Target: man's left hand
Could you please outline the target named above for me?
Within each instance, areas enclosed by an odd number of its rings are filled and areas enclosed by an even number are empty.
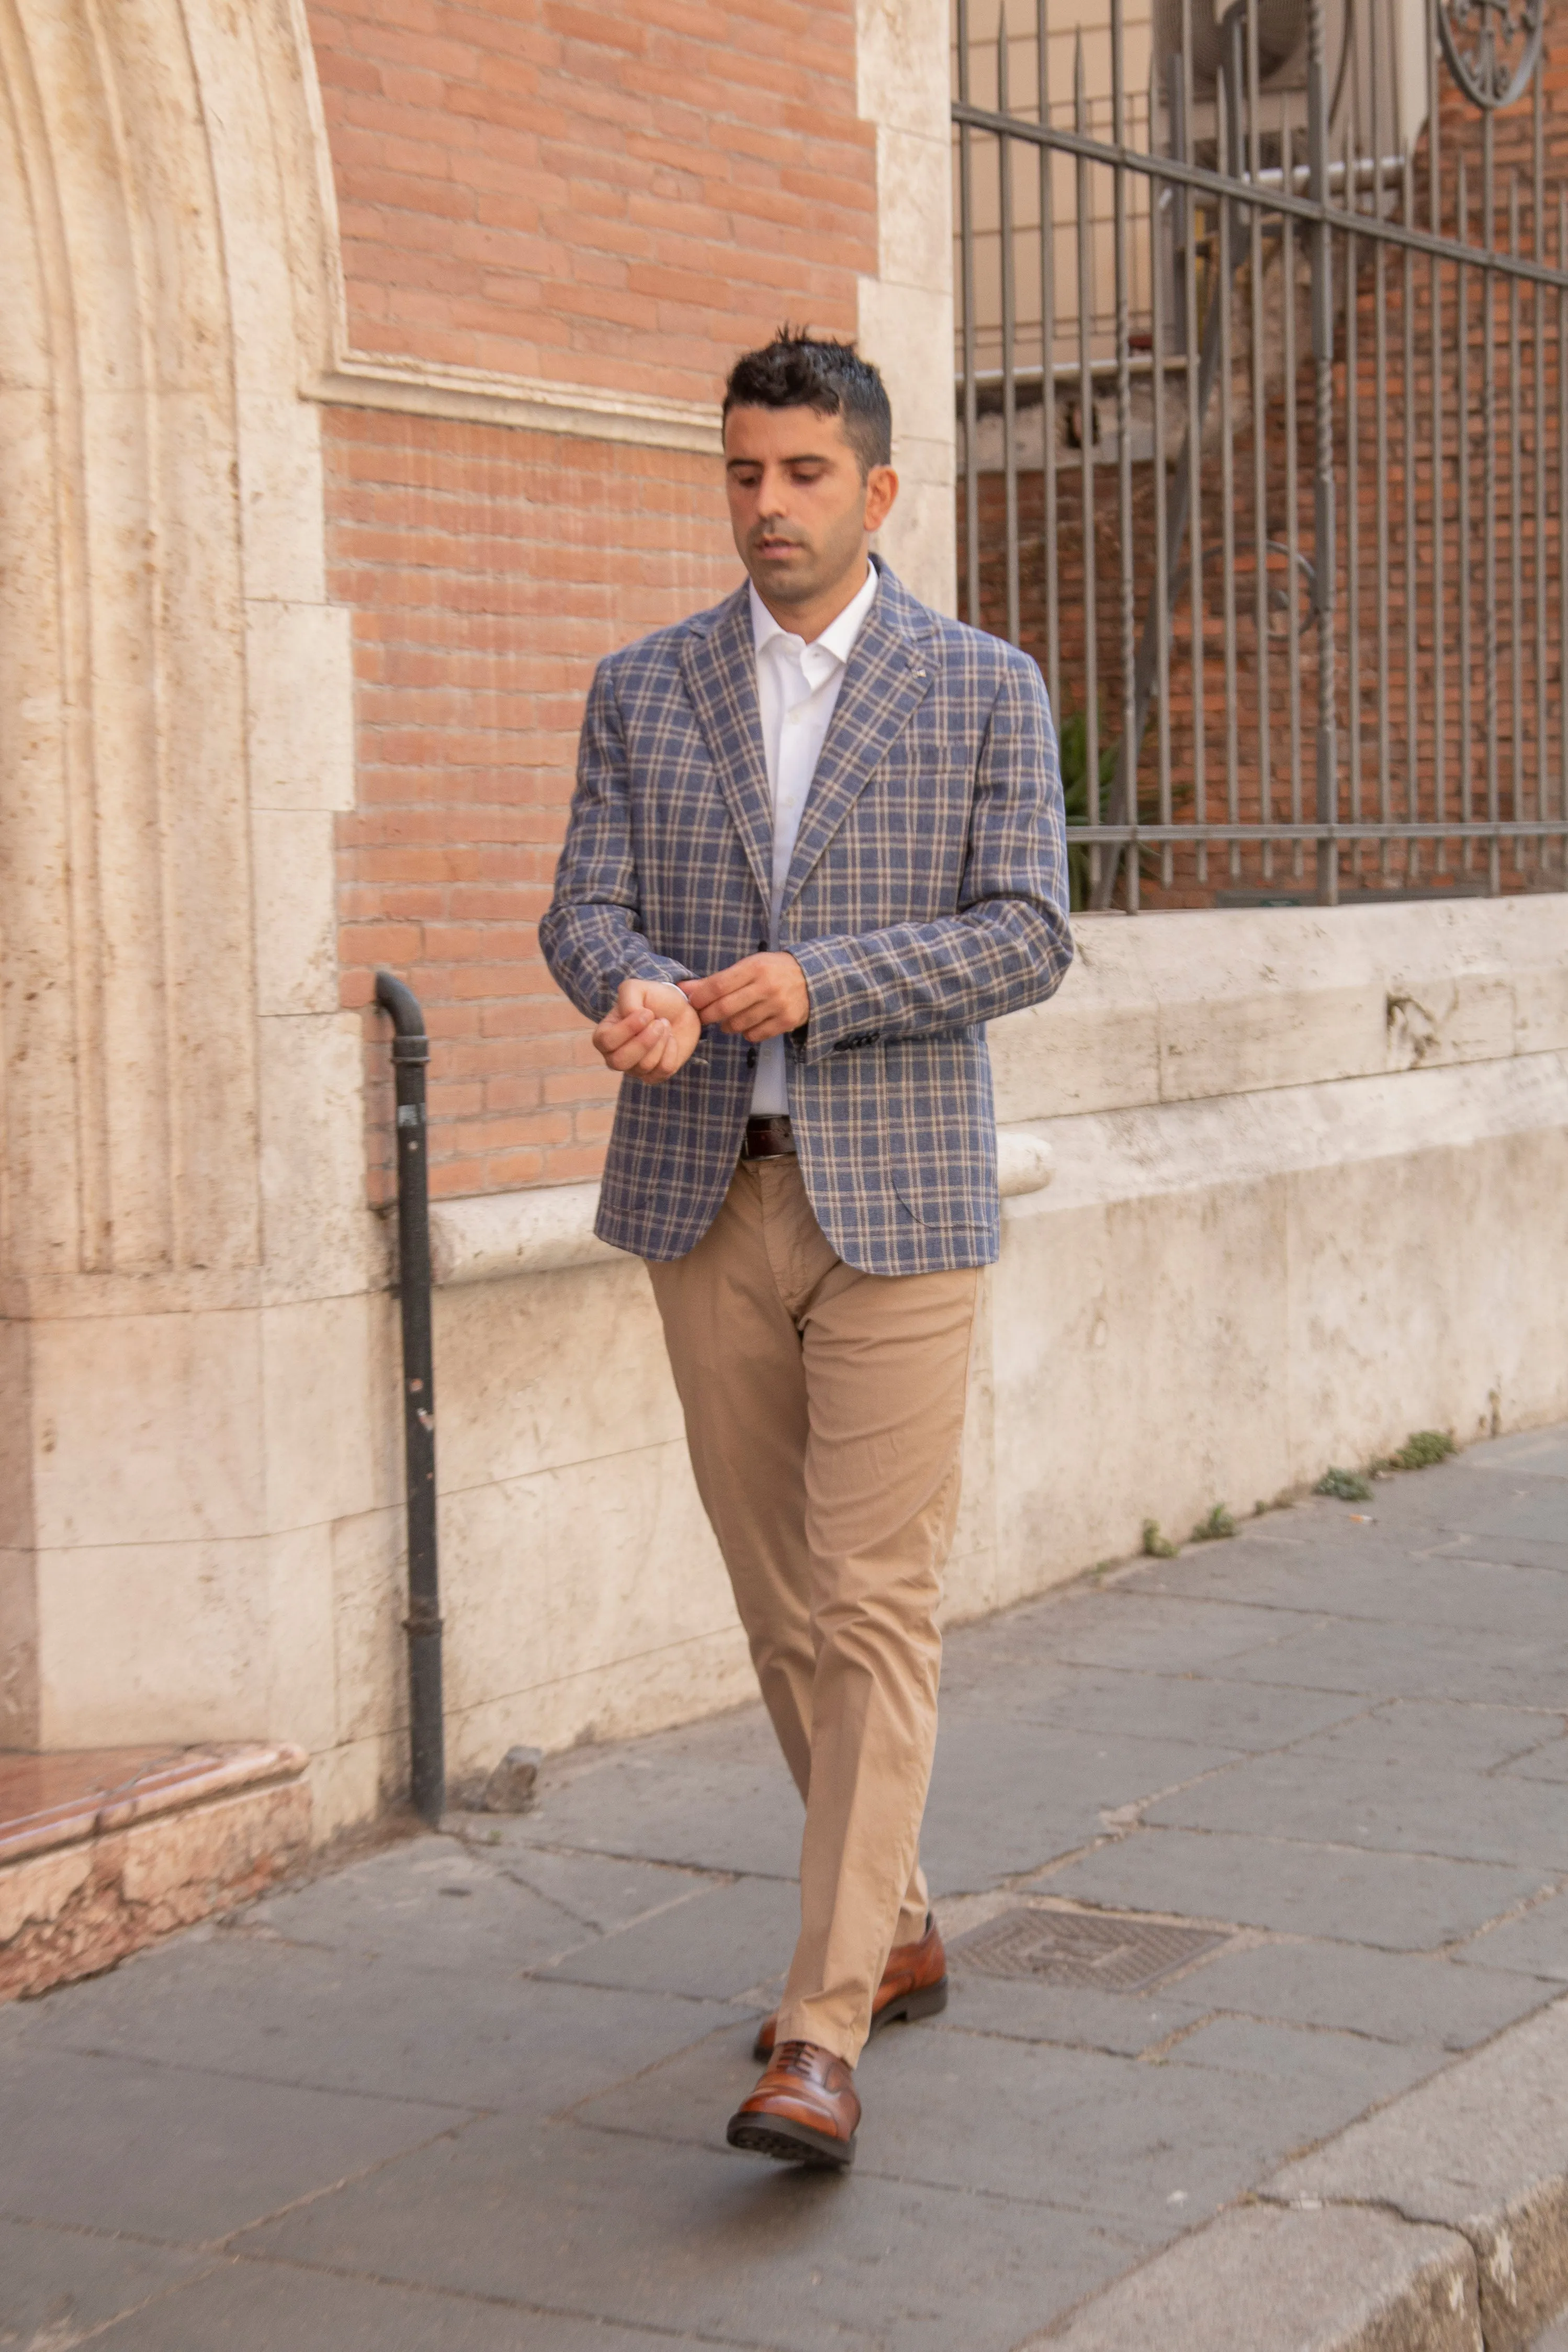
[[[751,1044],[759,1044],[800,1028],[809,1018],[810,998],[805,974],[794,958],[784,951],[763,951],[708,977],[678,983],[705,1024],[718,1024],[727,1033],[742,1035]]]

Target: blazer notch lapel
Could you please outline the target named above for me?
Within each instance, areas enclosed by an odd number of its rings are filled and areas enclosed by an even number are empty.
[[[783,897],[788,908],[878,765],[929,690],[933,654],[900,625],[896,614],[879,615],[880,593],[853,651],[808,798]]]
[[[681,648],[679,667],[718,775],[720,785],[765,907],[771,902],[773,814],[761,737],[748,600],[744,588],[723,607],[711,633],[689,633]]]

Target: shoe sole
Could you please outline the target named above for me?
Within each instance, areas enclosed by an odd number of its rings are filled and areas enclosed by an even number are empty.
[[[776,2161],[797,2163],[823,2168],[846,2169],[853,2161],[857,2143],[854,2134],[846,2142],[789,2119],[738,2114],[730,2120],[727,2132],[727,2144],[740,2150],[760,2154]]]
[[[873,2038],[886,2026],[895,2021],[915,2022],[945,2011],[948,1998],[948,1978],[945,1975],[936,1985],[918,1989],[873,2015],[868,2039]],[[764,2062],[771,2055],[773,2044],[759,2038],[753,2045],[753,2058]]]

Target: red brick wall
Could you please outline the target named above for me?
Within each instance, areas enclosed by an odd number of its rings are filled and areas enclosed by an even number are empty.
[[[873,131],[856,119],[853,0],[628,1],[604,12],[539,0],[309,0],[341,218],[350,342],[362,351],[686,399],[715,400],[729,360],[788,315],[836,333],[854,331],[858,273],[876,270]],[[428,1006],[434,1035],[432,1188],[445,1194],[596,1174],[614,1090],[587,1047],[585,1027],[545,974],[535,942],[570,796],[577,723],[600,655],[723,593],[737,578],[716,461],[693,455],[342,408],[326,412],[330,593],[353,608],[358,688],[358,807],[339,827],[343,1002],[365,1004],[377,961],[399,971]],[[367,1017],[372,1190],[384,1194],[390,1160],[384,1034]]]

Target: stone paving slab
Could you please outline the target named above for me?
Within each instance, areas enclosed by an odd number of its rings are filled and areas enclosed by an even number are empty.
[[[102,1978],[0,2014],[0,2341],[60,2352],[89,2336],[112,2352],[490,2352],[729,2347],[737,2352],[1010,2352],[1040,2339],[1116,2352],[1521,2352],[1558,2292],[1552,2182],[1568,2165],[1539,2117],[1568,1969],[1568,1433],[1527,1433],[1429,1472],[1380,1481],[1366,1512],[1316,1498],[1167,1562],[1138,1561],[951,1636],[925,1855],[951,1951],[952,2000],[942,2018],[880,2036],[862,2060],[862,2156],[848,2179],[798,2175],[728,2151],[722,2135],[792,1941],[800,1811],[759,1709],[548,1764],[533,1813],[460,1818],[172,1942]],[[1139,1990],[988,1974],[965,1937],[1016,1907],[1120,1910],[1212,1930],[1212,1946]],[[1500,2227],[1525,2284],[1509,2306],[1495,2285]],[[1451,2178],[1458,2147],[1477,2173],[1464,2196]]]
[[[163,2295],[111,2332],[115,2352],[293,2352],[301,2346],[330,2347],[330,2352],[521,2352],[521,2347],[549,2346],[549,2352],[704,2352],[724,2339],[578,2319],[559,2312],[532,2311],[521,2315],[516,2303],[486,2301],[468,2294],[451,2294],[232,2258],[182,2293]]]
[[[203,2278],[219,2257],[176,2247],[131,2242],[110,2235],[7,2221],[0,2222],[0,2344],[30,2347],[71,2344],[89,2331],[151,2303],[161,2303],[175,2289]]]
[[[1103,1906],[1236,1918],[1251,1926],[1299,1934],[1314,1930],[1338,1939],[1396,1950],[1435,1950],[1473,1932],[1508,1909],[1549,1889],[1552,1876],[1541,1869],[1392,1850],[1365,1851],[1343,1843],[1312,1843],[1270,1835],[1150,1827],[1138,1829],[1042,1879],[1051,1892]]]
[[[16,2044],[6,2052],[5,2097],[7,2128],[0,2137],[0,2211],[8,2217],[131,2235],[172,2244],[215,2242],[250,2220],[322,2191],[426,2143],[461,2120],[461,2109],[247,2080],[208,2070]]]
[[[471,2109],[523,2106],[549,2115],[684,2047],[715,2022],[734,2021],[729,2005],[523,1977],[521,1970],[473,1973],[455,2002],[430,1971],[385,1956],[370,1960],[228,1934],[205,1944],[184,1943],[146,1979],[125,1971],[92,1988],[72,1988],[40,2012],[34,2042],[84,2056],[102,2052],[165,2067],[197,2067],[223,2075]]]
[[[847,2199],[834,2178],[738,2163],[730,2151],[564,2124],[538,2126],[509,2116],[478,2120],[462,2136],[244,2235],[241,2251],[515,2301],[522,2308],[602,2317],[794,2352],[870,2352],[898,2345],[917,2352],[998,2352],[1019,2342],[1038,2312],[1041,2274],[1075,2301],[1121,2271],[1143,2248],[1100,2221],[1001,2199],[976,2198],[866,2173]]]

